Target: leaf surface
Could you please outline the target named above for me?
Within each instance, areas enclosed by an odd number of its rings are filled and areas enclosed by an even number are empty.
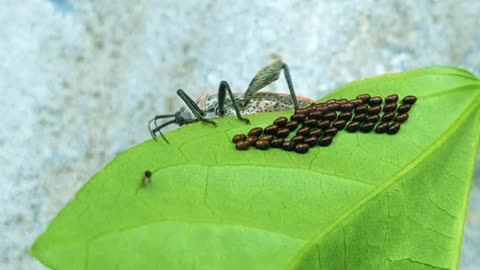
[[[466,211],[480,135],[480,80],[467,71],[449,67],[431,67],[403,73],[380,76],[347,84],[324,98],[352,98],[364,92],[383,97],[396,92],[399,96],[414,95],[419,99],[410,112],[410,118],[395,136],[340,132],[330,147],[317,147],[302,155],[276,149],[237,151],[231,141],[233,135],[246,132],[254,126],[266,126],[279,116],[288,115],[292,112],[261,113],[248,117],[253,126],[246,126],[235,118],[219,119],[217,128],[200,124],[193,124],[166,134],[171,143],[148,141],[121,154],[87,183],[53,221],[32,247],[32,254],[45,264],[55,269],[456,269],[459,261]],[[153,171],[152,185],[146,188],[141,185],[145,169]]]

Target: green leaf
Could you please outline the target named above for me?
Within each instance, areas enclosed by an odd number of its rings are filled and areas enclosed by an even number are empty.
[[[302,155],[276,149],[237,151],[230,141],[233,135],[247,132],[251,127],[268,125],[277,117],[291,112],[263,113],[248,117],[253,125],[246,126],[235,118],[219,119],[217,128],[206,125],[193,124],[166,134],[171,144],[150,140],[123,153],[90,180],[52,222],[34,244],[32,254],[45,264],[56,269],[363,269],[456,269],[458,265],[468,199],[480,133],[480,81],[468,72],[457,68],[433,67],[397,74],[382,76],[350,83],[324,98],[351,98],[363,93],[384,96],[393,93],[418,96],[418,100],[411,110],[410,118],[395,136],[340,132],[330,147],[317,147]],[[151,187],[141,185],[145,169],[153,172]]]

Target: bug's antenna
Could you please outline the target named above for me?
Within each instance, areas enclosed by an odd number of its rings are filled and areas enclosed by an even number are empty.
[[[170,144],[168,140],[166,138],[161,131],[161,129],[171,124],[177,123],[177,120],[175,119],[171,120],[167,122],[166,122],[152,130],[153,134],[156,135],[154,134],[158,131],[159,133],[167,144]]]
[[[166,138],[161,131],[161,129],[171,124],[176,123],[177,123],[177,120],[175,119],[169,120],[171,121],[166,122],[159,126],[155,125],[155,129],[151,129],[151,123],[155,121],[160,118],[163,118],[170,117],[172,116],[161,115],[159,116],[161,117],[157,116],[149,121],[148,127],[152,137],[156,142],[156,132],[158,131],[159,133],[167,144],[169,144],[169,142]]]
[[[148,122],[148,128],[153,139],[156,141],[156,137],[154,133],[155,132],[152,132],[151,124],[153,121],[156,129],[158,127],[156,121],[156,120],[164,118],[175,117],[175,114],[165,114],[163,115],[157,115],[152,119]]]
[[[175,117],[177,115],[173,114],[165,114],[163,115],[157,115],[152,119],[148,122],[149,130],[151,130],[151,128],[150,127],[152,122],[154,122],[156,128],[158,126],[156,122],[156,120],[160,119],[165,118]]]

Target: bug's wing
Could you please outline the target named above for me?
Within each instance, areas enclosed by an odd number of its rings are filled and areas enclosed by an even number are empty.
[[[277,80],[284,65],[284,63],[280,60],[279,60],[261,69],[255,76],[250,83],[247,90],[246,89],[244,100],[244,104],[247,104],[248,102],[255,94],[257,92],[266,86]]]

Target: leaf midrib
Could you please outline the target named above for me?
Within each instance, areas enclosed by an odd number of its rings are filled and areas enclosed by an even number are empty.
[[[457,132],[459,127],[464,123],[477,108],[480,103],[480,95],[476,95],[478,96],[471,102],[467,108],[454,123],[451,128],[447,129],[436,141],[429,146],[425,152],[420,155],[401,170],[394,174],[390,179],[386,181],[364,197],[358,201],[356,205],[355,205],[343,214],[322,232],[311,240],[293,257],[291,261],[286,267],[286,269],[296,269],[300,262],[304,254],[305,254],[325,237],[335,230],[339,225],[354,214],[364,206],[374,199],[384,191],[398,182],[401,177],[409,172],[422,162],[431,156],[442,145]],[[477,142],[477,148],[479,143]]]

